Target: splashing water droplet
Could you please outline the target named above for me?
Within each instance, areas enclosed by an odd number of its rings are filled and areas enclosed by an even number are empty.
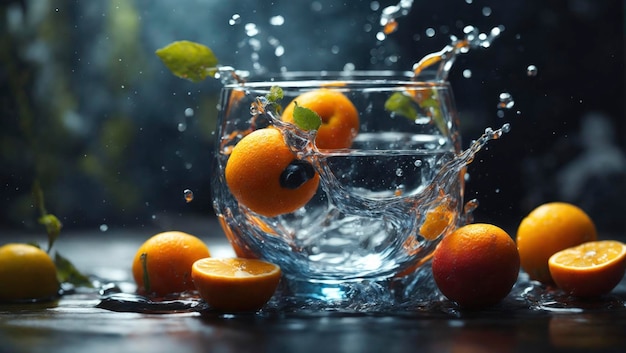
[[[454,36],[450,36],[451,44],[447,45],[441,50],[424,56],[420,61],[413,65],[413,73],[417,76],[423,71],[431,66],[438,65],[436,80],[446,80],[456,58],[460,54],[464,54],[475,48],[488,48],[491,44],[501,33],[504,29],[504,26],[493,27],[488,35],[484,33],[480,33],[476,27],[472,26],[467,26],[463,28],[464,38],[460,39]],[[430,37],[435,35],[435,30],[429,27],[426,31],[426,35]]]
[[[397,18],[405,16],[409,13],[411,9],[413,4],[413,0],[401,0],[395,5],[387,6],[382,10],[380,19],[379,23],[383,30],[377,34],[377,39],[384,40],[387,36],[380,36],[380,34],[387,35],[395,32],[398,28]],[[370,7],[373,9],[375,7]],[[377,4],[376,8],[378,8]]]
[[[233,14],[229,21],[228,20],[229,25],[233,26],[240,23],[241,21],[241,16],[238,14]]]
[[[394,19],[393,19],[383,26],[383,33],[387,35],[392,33],[396,31],[398,27],[398,22]]]
[[[193,192],[189,189],[185,189],[183,193],[185,201],[188,203],[194,200],[194,196]]]
[[[278,15],[270,18],[269,23],[274,26],[279,26],[283,25],[285,20],[283,16],[279,15]]]
[[[536,76],[538,72],[538,68],[534,65],[529,65],[526,70],[528,76],[530,77],[534,77]]]
[[[506,92],[502,92],[504,93],[500,93],[499,98],[498,108],[501,109],[509,109],[513,108],[515,103],[512,96],[508,93]]]
[[[247,36],[252,37],[256,36],[259,32],[258,28],[257,28],[256,24],[252,23],[246,23],[244,28]]]

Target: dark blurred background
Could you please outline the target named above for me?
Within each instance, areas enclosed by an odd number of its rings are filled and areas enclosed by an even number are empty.
[[[185,39],[203,43],[213,48],[221,63],[252,71],[371,69],[407,70],[424,55],[441,49],[450,42],[450,35],[462,36],[463,27],[471,24],[486,32],[499,25],[506,29],[489,49],[480,49],[459,57],[450,76],[460,113],[465,147],[488,127],[497,128],[508,121],[513,130],[499,140],[490,142],[470,166],[465,199],[479,199],[480,205],[475,214],[476,221],[491,222],[513,232],[524,214],[543,202],[561,200],[578,204],[593,217],[603,235],[626,237],[626,133],[624,109],[624,8],[621,0],[493,0],[415,1],[409,15],[399,18],[399,29],[381,42],[376,39],[381,10],[398,1],[328,1],[180,0],[172,1],[126,0],[97,1],[85,0],[3,0],[0,9],[0,229],[23,231],[41,229],[31,194],[34,182],[38,179],[45,197],[45,207],[63,222],[65,229],[101,230],[151,226],[167,228],[182,222],[214,218],[210,189],[211,165],[220,85],[215,79],[195,84],[172,76],[154,54],[155,50],[175,40]],[[510,93],[515,105],[507,110],[498,107],[500,93]],[[194,201],[185,202],[183,190],[193,190]]]

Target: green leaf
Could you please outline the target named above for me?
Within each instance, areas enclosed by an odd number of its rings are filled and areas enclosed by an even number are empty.
[[[396,92],[390,96],[387,100],[384,105],[385,109],[391,112],[405,117],[412,120],[416,119],[418,115],[418,112],[414,105],[415,103],[411,97],[400,92]]]
[[[322,121],[320,116],[314,111],[308,108],[300,106],[295,101],[295,107],[293,112],[293,116],[296,126],[301,129],[306,131],[313,130],[317,130],[321,125]]]
[[[84,275],[66,258],[62,256],[56,251],[54,260],[57,271],[57,276],[60,282],[65,283],[70,283],[76,286],[93,287],[91,282],[88,277]]]
[[[270,88],[270,92],[266,95],[267,100],[271,103],[276,103],[283,98],[283,89],[277,86],[273,86]]]
[[[51,214],[45,214],[38,219],[39,223],[45,226],[48,237],[48,247],[47,251],[49,252],[60,233],[62,226],[62,224],[57,217]]]
[[[187,41],[176,41],[156,51],[156,54],[174,75],[195,82],[199,82],[203,80],[208,76],[214,77],[217,69],[218,60],[210,48],[198,43]]]

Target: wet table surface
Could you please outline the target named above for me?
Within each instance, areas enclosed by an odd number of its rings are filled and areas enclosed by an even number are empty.
[[[42,304],[0,305],[0,352],[230,352],[334,352],[339,351],[362,352],[561,352],[626,352],[626,278],[611,294],[598,300],[582,303],[582,309],[544,310],[533,308],[511,310],[505,305],[479,311],[455,311],[444,314],[424,312],[394,313],[332,313],[269,315],[252,314],[233,316],[201,311],[161,314],[150,314],[114,311],[98,308],[101,298],[95,291],[79,291],[64,296],[57,302]],[[113,229],[106,232],[65,232],[54,248],[73,262],[81,271],[122,283],[130,278],[130,265],[135,252],[141,243],[155,231],[147,229],[117,231]],[[207,242],[214,256],[231,256],[232,252],[217,225],[211,221],[196,228],[181,229],[197,235]],[[17,234],[4,235],[2,240],[34,241],[35,234]]]

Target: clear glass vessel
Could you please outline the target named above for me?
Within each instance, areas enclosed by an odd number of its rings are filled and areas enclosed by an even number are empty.
[[[258,257],[280,265],[283,272],[283,280],[280,294],[281,298],[305,298],[337,303],[359,300],[374,303],[378,301],[401,301],[411,296],[406,286],[428,259],[441,238],[461,223],[463,203],[464,166],[451,165],[461,151],[457,114],[451,89],[447,82],[430,80],[427,72],[415,77],[411,73],[369,72],[288,73],[224,85],[219,110],[216,157],[213,169],[212,184],[215,211],[230,241],[240,256]],[[320,176],[320,183],[316,193],[305,206],[290,213],[269,217],[258,214],[238,202],[230,191],[225,179],[225,170],[232,148],[250,132],[272,125],[279,129],[296,157],[308,161]],[[359,131],[348,149],[320,149],[313,143],[316,133],[306,132],[281,120],[279,107],[264,104],[266,96],[274,86],[281,87],[284,96],[279,103],[283,107],[304,92],[321,89],[336,90],[347,96],[357,109],[359,117]]]

